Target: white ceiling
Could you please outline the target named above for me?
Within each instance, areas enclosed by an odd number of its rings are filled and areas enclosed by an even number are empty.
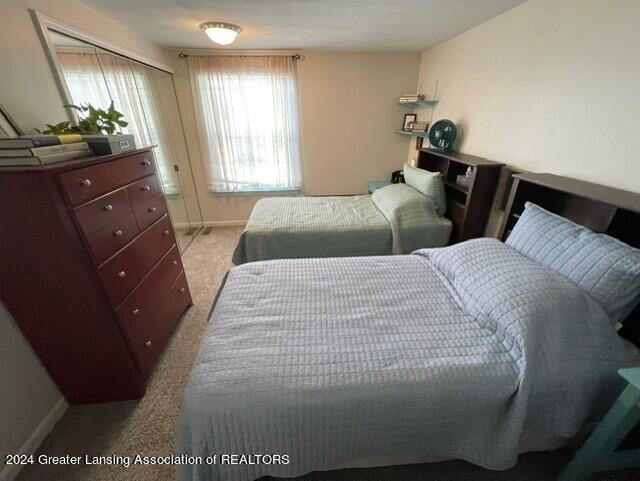
[[[216,47],[197,26],[204,21],[223,21],[240,25],[244,30],[229,48],[240,49],[299,49],[342,50],[422,50],[448,39],[524,2],[526,0],[80,0],[96,9],[135,29],[145,37],[164,47],[207,48]]]

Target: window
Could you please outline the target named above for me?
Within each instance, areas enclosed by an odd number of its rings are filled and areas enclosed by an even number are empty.
[[[58,47],[56,50],[73,103],[81,105],[89,103],[99,108],[107,108],[113,99],[116,109],[123,113],[125,120],[130,123],[121,132],[133,135],[138,146],[157,145],[155,152],[161,183],[166,194],[178,194],[178,183],[173,170],[174,158],[165,124],[153,71],[150,67],[146,67],[123,58],[88,47]]]
[[[289,56],[242,57],[228,56],[189,56],[189,66],[199,130],[200,142],[210,189],[216,192],[234,192],[296,190],[301,187],[300,151],[296,81],[294,60]]]

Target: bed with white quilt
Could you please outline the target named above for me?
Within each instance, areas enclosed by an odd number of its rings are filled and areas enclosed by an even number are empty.
[[[440,247],[448,243],[452,228],[452,222],[445,217],[446,201],[441,174],[405,166],[405,177],[408,184],[393,184],[377,190],[371,195],[278,197],[261,199],[256,203],[232,257],[234,264],[270,259],[405,254],[424,247]]]
[[[444,458],[460,458],[491,469],[507,469],[515,464],[524,434],[533,430],[568,439],[606,410],[622,388],[616,369],[635,365],[632,345],[616,334],[615,323],[632,309],[640,295],[640,250],[613,244],[599,275],[573,267],[568,275],[521,251],[523,245],[532,252],[525,223],[513,230],[511,245],[492,239],[476,239],[448,247],[418,250],[411,255],[283,260],[250,263],[232,269],[219,296],[184,394],[177,435],[178,453],[205,457],[212,454],[287,455],[289,463],[186,465],[178,467],[179,480],[250,481],[265,475],[291,477],[318,470],[424,462]],[[590,249],[593,243],[573,241],[576,248]],[[521,222],[533,216],[524,212]]]

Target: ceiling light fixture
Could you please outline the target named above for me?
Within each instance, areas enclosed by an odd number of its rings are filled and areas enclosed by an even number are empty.
[[[227,45],[231,44],[242,30],[242,28],[233,24],[221,22],[205,22],[200,25],[200,27],[209,37],[213,41],[221,45]]]

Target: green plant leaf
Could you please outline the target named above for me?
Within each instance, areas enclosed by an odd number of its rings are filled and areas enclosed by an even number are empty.
[[[114,101],[112,100],[109,105],[108,109],[97,108],[90,104],[82,105],[67,104],[63,107],[70,109],[77,110],[79,119],[76,125],[71,125],[71,121],[66,121],[55,124],[46,124],[47,129],[40,133],[47,134],[78,133],[97,134],[112,134],[116,132],[117,126],[126,127],[129,123],[121,119],[124,115],[114,108]]]

